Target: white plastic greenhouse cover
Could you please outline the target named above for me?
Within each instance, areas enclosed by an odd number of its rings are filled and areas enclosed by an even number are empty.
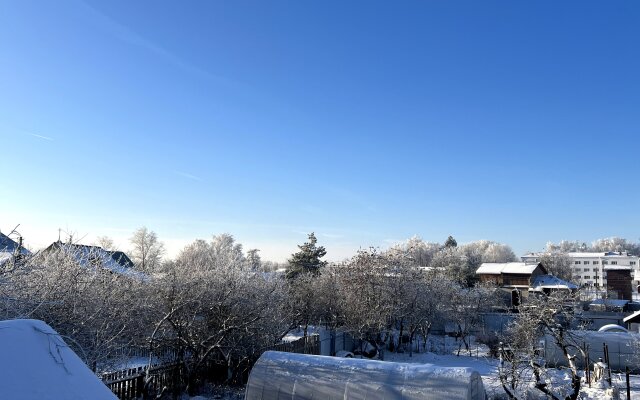
[[[263,354],[252,369],[246,389],[245,400],[263,399],[268,400],[286,399],[290,400],[319,399],[327,400],[336,399],[407,399],[486,399],[481,377],[474,369],[463,367],[457,368],[441,367],[430,364],[413,364],[298,354],[269,351]]]
[[[595,362],[600,358],[604,358],[603,344],[607,344],[609,356],[610,366],[613,370],[623,370],[628,366],[633,371],[640,371],[640,353],[638,350],[638,343],[640,343],[640,335],[629,332],[609,332],[587,331],[568,331],[567,335],[572,338],[572,342],[581,347],[587,347],[591,363]],[[556,342],[548,335],[544,337],[545,347],[545,358],[547,363],[552,366],[566,366],[567,362],[561,350],[555,343]],[[576,363],[580,368],[584,367],[584,361],[577,350],[573,350],[572,355],[576,355]]]

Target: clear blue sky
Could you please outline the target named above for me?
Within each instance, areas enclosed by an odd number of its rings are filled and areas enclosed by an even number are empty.
[[[59,227],[86,239],[108,234],[126,250],[131,232],[142,224],[157,232],[172,252],[194,239],[228,231],[248,248],[259,247],[263,258],[283,261],[314,230],[331,260],[351,256],[358,247],[382,246],[417,234],[429,241],[443,241],[451,234],[461,243],[485,238],[510,244],[517,253],[542,249],[548,240],[590,240],[615,235],[638,241],[640,225],[638,175],[640,168],[640,3],[633,1],[419,1],[385,2],[357,1],[44,1],[8,0],[0,2],[0,136],[2,175],[0,182],[0,229],[5,232],[17,224],[28,243],[37,248],[57,239]]]

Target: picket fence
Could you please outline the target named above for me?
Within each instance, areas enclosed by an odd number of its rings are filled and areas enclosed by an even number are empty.
[[[173,388],[181,382],[184,375],[184,366],[176,363],[169,363],[160,365],[131,368],[104,374],[101,377],[106,386],[121,400],[149,399],[154,398],[165,388]],[[308,354],[320,354],[320,341],[318,335],[313,335],[290,342],[277,344],[261,350],[268,351],[270,350],[286,352]],[[212,360],[212,364],[216,364],[216,360]],[[145,380],[148,381],[145,388]]]

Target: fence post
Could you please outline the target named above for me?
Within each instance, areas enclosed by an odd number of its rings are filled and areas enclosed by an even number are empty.
[[[631,400],[630,380],[630,370],[629,366],[626,366],[625,368],[626,386],[627,396],[627,400]]]

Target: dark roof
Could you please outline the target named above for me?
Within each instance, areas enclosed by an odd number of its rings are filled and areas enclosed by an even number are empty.
[[[110,251],[111,258],[117,262],[119,264],[124,267],[129,268],[133,268],[134,264],[131,260],[124,252],[120,251]]]
[[[1,233],[0,234],[0,252],[7,252],[14,253],[18,247],[18,243],[17,243],[7,236]],[[26,250],[23,246],[20,250],[20,253],[25,254],[29,254],[28,250]]]
[[[42,252],[48,253],[54,250],[61,250],[68,254],[72,255],[79,263],[84,265],[88,261],[98,258],[106,266],[112,270],[112,267],[121,268],[124,270],[133,268],[134,264],[128,256],[123,251],[112,251],[106,250],[99,246],[95,246],[76,244],[65,243],[58,241],[53,243]]]

